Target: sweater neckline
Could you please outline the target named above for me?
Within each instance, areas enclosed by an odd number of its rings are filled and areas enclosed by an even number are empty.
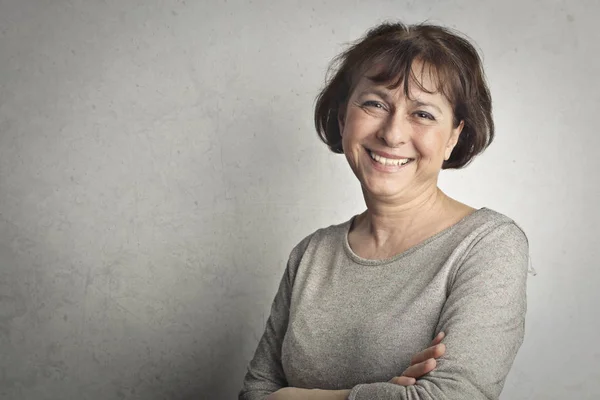
[[[368,259],[359,256],[350,248],[348,237],[350,228],[358,215],[355,215],[343,225],[342,234],[343,232],[343,246],[346,253],[353,261],[359,264],[370,266],[380,266],[389,264],[407,256],[434,241],[450,233],[458,227],[482,212],[489,209],[485,207],[482,207],[464,217],[454,224],[431,236],[404,251],[389,258],[380,260]]]

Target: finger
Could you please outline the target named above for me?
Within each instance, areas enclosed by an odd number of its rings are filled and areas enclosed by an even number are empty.
[[[439,358],[445,354],[446,348],[445,344],[441,343],[434,346],[430,347],[419,353],[415,354],[411,360],[411,365],[413,365],[425,361],[429,359],[434,358],[434,359]]]
[[[435,359],[432,358],[411,366],[405,370],[402,374],[402,376],[406,376],[415,378],[415,379],[419,378],[435,369],[437,363]]]
[[[416,379],[411,377],[403,376],[398,376],[393,378],[388,382],[395,384],[403,386],[408,386],[413,385],[416,383]]]
[[[431,346],[434,346],[440,343],[445,337],[445,332],[442,331],[434,338],[431,344]]]

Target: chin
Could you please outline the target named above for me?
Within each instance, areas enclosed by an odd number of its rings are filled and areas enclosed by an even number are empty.
[[[382,197],[389,197],[399,195],[406,192],[407,186],[403,185],[386,184],[382,182],[376,184],[373,182],[369,182],[371,183],[363,184],[363,189],[368,193],[373,196]]]

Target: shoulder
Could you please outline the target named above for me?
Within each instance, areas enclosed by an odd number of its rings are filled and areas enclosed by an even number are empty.
[[[529,244],[527,236],[521,227],[511,218],[503,214],[487,208],[482,208],[475,213],[460,227],[465,238],[457,245],[457,265],[458,269],[456,273],[471,273],[496,270],[503,274],[517,275],[525,277],[529,262]]]
[[[509,217],[501,213],[488,208],[481,208],[465,219],[462,224],[458,227],[457,231],[461,232],[465,237],[470,239],[471,243],[474,245],[482,241],[487,242],[493,242],[497,240],[503,240],[523,242],[527,244],[528,240],[524,231],[516,221]]]
[[[306,236],[297,244],[293,248],[289,257],[288,268],[295,270],[300,262],[308,253],[313,253],[318,250],[322,252],[327,249],[333,251],[343,245],[349,226],[352,222],[352,218],[344,222],[336,224],[334,224],[318,229]],[[293,275],[295,271],[290,271]]]
[[[350,225],[352,221],[352,218],[341,223],[329,225],[329,226],[318,229],[306,236],[293,248],[290,256],[300,256],[306,252],[311,247],[321,244],[338,244],[343,241]]]

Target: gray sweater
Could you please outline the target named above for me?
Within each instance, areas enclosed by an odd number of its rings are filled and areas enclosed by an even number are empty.
[[[240,400],[259,400],[285,386],[326,389],[351,389],[349,400],[395,399],[497,399],[523,338],[526,307],[526,281],[528,266],[528,243],[525,234],[510,218],[483,207],[454,225],[400,254],[385,260],[370,260],[359,257],[350,248],[347,237],[352,220],[318,230],[301,241],[292,251],[273,303],[263,336],[250,363],[239,396]],[[404,387],[386,382],[408,368],[412,355],[425,349],[440,330],[445,332],[446,353],[439,361],[435,370],[419,379],[415,385]]]

